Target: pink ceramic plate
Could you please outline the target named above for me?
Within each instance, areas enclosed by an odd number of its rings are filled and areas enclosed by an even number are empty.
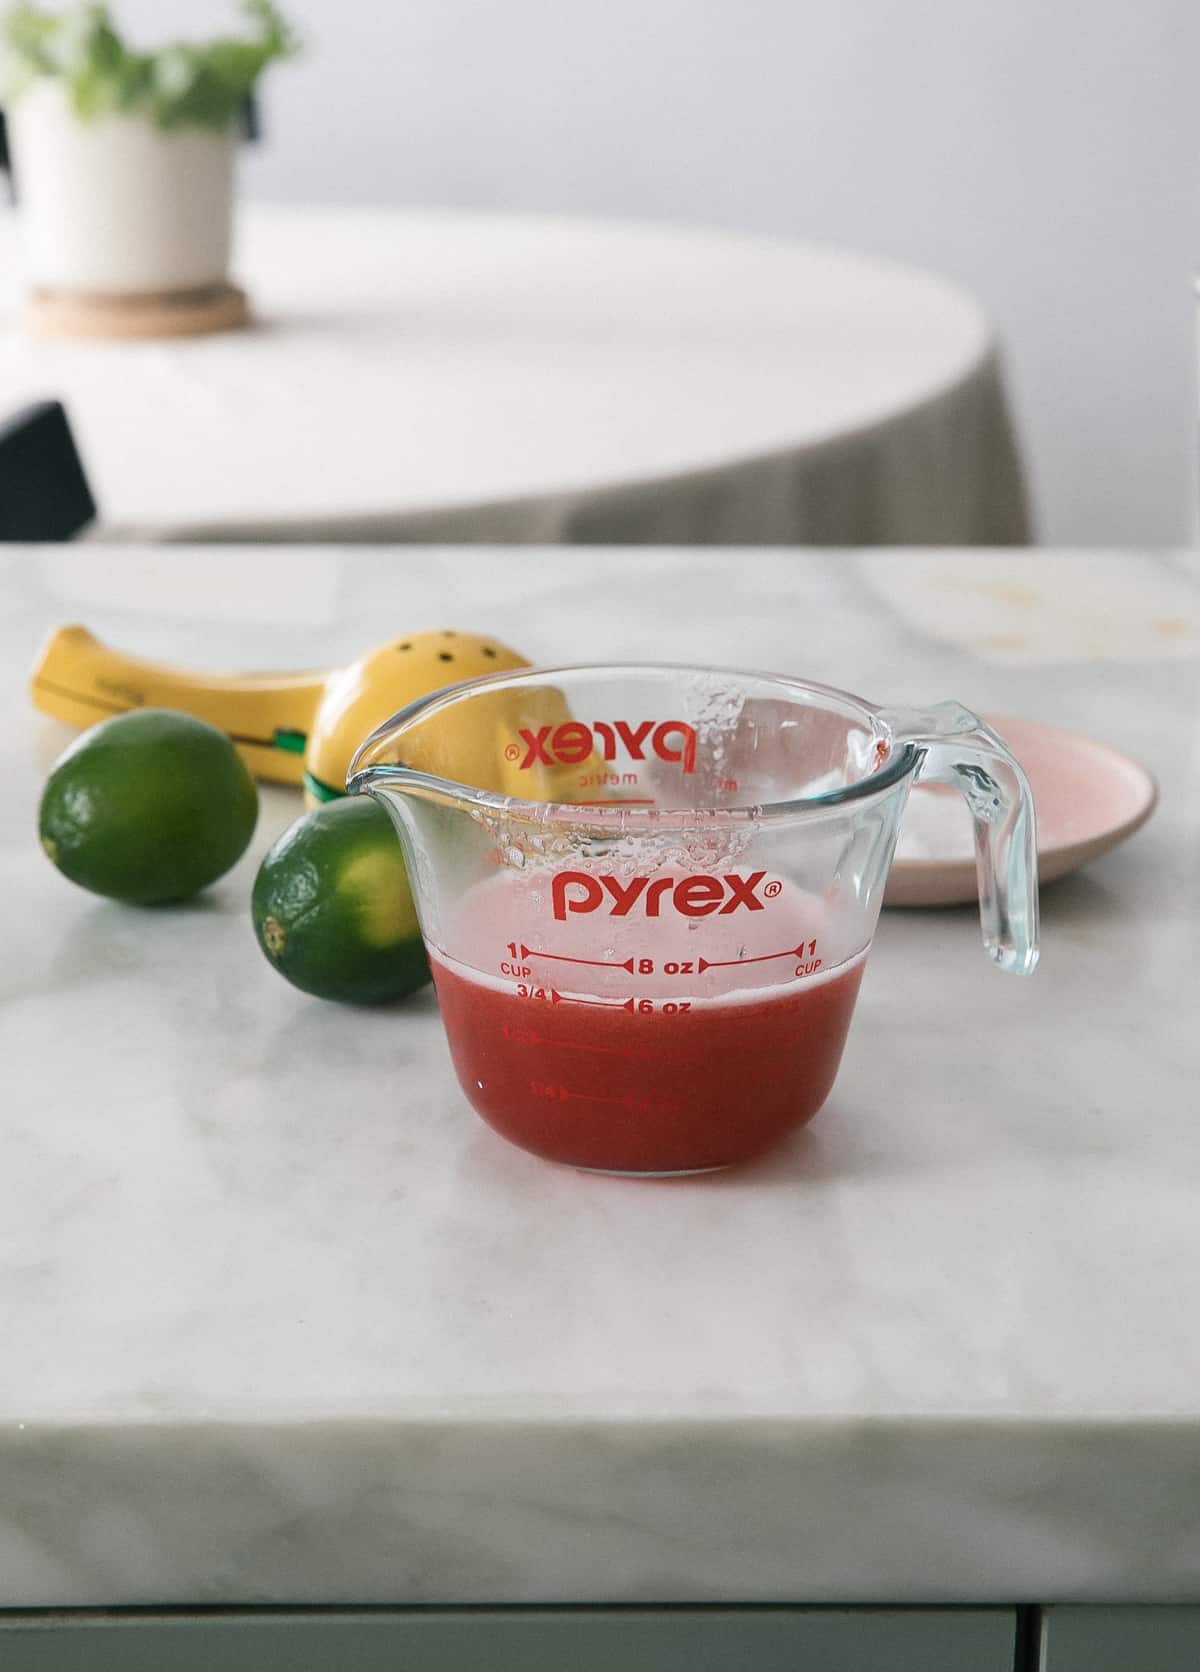
[[[1088,737],[1028,720],[988,717],[988,722],[1005,739],[1028,775],[1037,811],[1039,875],[1043,885],[1079,868],[1133,834],[1151,816],[1157,801],[1157,784],[1149,772],[1130,758]],[[887,906],[938,906],[974,901],[977,892],[971,819],[957,791],[941,786],[917,787],[911,793],[885,897]]]

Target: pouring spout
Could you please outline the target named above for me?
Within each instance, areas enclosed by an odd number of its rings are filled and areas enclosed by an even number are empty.
[[[406,769],[396,766],[377,765],[361,767],[356,770],[353,763],[345,785],[347,795],[358,795],[367,794],[383,801],[401,793],[395,784],[394,779],[403,774]]]
[[[384,810],[403,846],[412,831],[407,815],[406,796],[395,780],[405,775],[404,768],[382,765],[354,768],[353,764],[347,778],[346,793],[350,796],[367,795]]]

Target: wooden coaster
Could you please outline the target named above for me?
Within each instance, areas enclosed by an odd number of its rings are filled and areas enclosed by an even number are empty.
[[[246,294],[234,285],[228,284],[187,291],[119,296],[107,296],[35,289],[29,300],[26,317],[29,329],[37,336],[106,339],[130,339],[190,336],[238,328],[248,324],[249,312]]]

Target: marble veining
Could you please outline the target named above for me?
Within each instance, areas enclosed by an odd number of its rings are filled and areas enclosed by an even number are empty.
[[[161,1602],[1200,1599],[1200,1028],[1200,572],[1186,555],[961,554],[962,586],[947,587],[947,554],[440,551],[10,554],[0,560],[0,1062],[0,1606]],[[389,633],[445,624],[494,632],[538,659],[675,657],[778,668],[900,703],[948,698],[1086,731],[1138,756],[1159,776],[1161,808],[1133,842],[1045,892],[1043,967],[1025,984],[988,967],[971,910],[884,914],[838,1087],[812,1129],[767,1163],[682,1185],[637,1185],[551,1168],[503,1144],[470,1114],[454,1085],[432,997],[375,1013],[322,1004],[286,987],[257,953],[246,908],[255,865],[298,801],[271,790],[247,859],[197,903],[135,912],[75,891],[48,867],[33,837],[40,778],[67,733],[29,708],[23,682],[44,632],[70,619],[140,653],[213,667],[314,665],[347,659]],[[1010,599],[1035,593],[1023,647],[988,645],[969,588]]]

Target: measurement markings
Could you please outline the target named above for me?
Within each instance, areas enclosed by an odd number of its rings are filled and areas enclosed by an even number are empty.
[[[530,1082],[529,1091],[536,1098],[550,1102],[563,1103],[570,1101],[581,1101],[623,1107],[633,1112],[649,1106],[645,1100],[630,1092],[616,1095],[593,1094],[576,1091],[557,1082],[544,1082],[536,1080]]]
[[[623,961],[615,961],[597,960],[550,953],[533,949],[522,943],[520,947],[520,956],[524,958],[533,957],[596,967],[619,968],[632,974],[634,970],[634,961],[632,957]]]
[[[572,1041],[539,1039],[538,1043],[550,1044],[557,1048],[582,1051],[598,1054],[609,1054],[632,1059],[632,1055],[628,1050],[617,1047],[610,1047]]]
[[[701,974],[710,968],[731,967],[783,958],[803,958],[806,954],[806,943],[801,943],[798,947],[786,949],[776,953],[740,959],[717,961],[707,960],[702,957],[698,960],[698,970]]]
[[[502,1031],[511,1042],[532,1049],[547,1047],[554,1049],[570,1050],[598,1054],[608,1054],[633,1060],[633,1054],[625,1048],[559,1039],[539,1034],[535,1031],[523,1029],[513,1031],[505,1027]]]

